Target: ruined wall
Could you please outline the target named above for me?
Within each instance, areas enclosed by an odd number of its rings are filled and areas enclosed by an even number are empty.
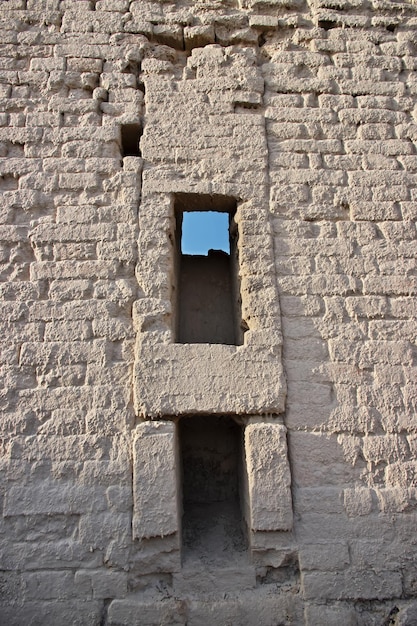
[[[0,165],[1,342],[0,623],[10,625],[180,625],[411,626],[417,623],[416,486],[416,414],[417,6],[411,2],[351,0],[178,0],[174,2],[131,0],[1,0],[0,5]],[[177,200],[236,206],[237,239],[244,345],[176,344],[176,204]],[[198,484],[212,466],[220,493],[234,464],[239,463],[242,527],[220,528],[228,541],[246,527],[246,549],[230,540],[222,554],[186,554],[181,525],[182,500],[181,469],[199,429],[190,428],[182,462],[178,444],[178,427],[197,413],[207,427],[232,415],[237,444],[224,445],[225,455],[240,447],[228,464],[208,455],[190,482]]]

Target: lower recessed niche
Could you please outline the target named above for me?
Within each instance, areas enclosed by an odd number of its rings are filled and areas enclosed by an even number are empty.
[[[188,562],[196,560],[214,564],[227,564],[246,561],[247,542],[241,506],[243,483],[243,465],[242,461],[243,437],[242,428],[229,416],[205,416],[183,417],[179,423],[179,437],[182,468],[182,500],[183,506],[182,529],[182,548],[183,560]]]

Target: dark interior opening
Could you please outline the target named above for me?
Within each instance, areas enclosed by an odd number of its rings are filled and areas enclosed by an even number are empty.
[[[176,273],[177,302],[176,311],[176,343],[212,343],[234,345],[241,345],[243,341],[237,239],[238,230],[234,218],[236,210],[236,199],[226,196],[190,194],[177,194],[175,198],[177,262]],[[226,213],[228,217],[226,224],[229,241],[229,251],[218,249],[210,249],[207,254],[184,254],[182,250],[182,231],[183,217],[188,212],[207,212],[207,215],[218,213]]]
[[[318,23],[319,28],[321,28],[327,31],[338,27],[338,23],[332,20],[319,20]]]
[[[207,562],[234,562],[246,559],[246,543],[241,505],[241,499],[243,468],[242,454],[243,444],[243,430],[230,416],[203,416],[183,417],[179,423],[179,434],[182,468],[182,496],[183,502],[182,543],[184,560],[197,559]]]
[[[142,155],[141,154],[139,144],[140,139],[142,135],[142,128],[140,124],[131,123],[133,124],[126,124],[121,126],[122,157],[130,156],[134,156],[138,157]]]

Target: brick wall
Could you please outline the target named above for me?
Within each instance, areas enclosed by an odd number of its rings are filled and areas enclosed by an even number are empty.
[[[416,495],[416,388],[417,46],[417,6],[413,2],[292,0],[133,1],[127,0],[3,0],[0,4],[0,200],[1,347],[0,623],[11,625],[197,625],[201,624],[341,626],[393,624],[411,626],[417,622]],[[175,466],[175,423],[180,415],[195,412],[236,414],[246,430],[246,452],[249,486],[250,563],[212,571],[201,562],[192,570],[181,566],[179,469]],[[237,199],[242,314],[247,327],[244,346],[178,346],[173,340],[173,194],[225,195]],[[137,156],[124,156],[121,127],[138,124],[143,131]],[[150,458],[163,459],[152,470]]]

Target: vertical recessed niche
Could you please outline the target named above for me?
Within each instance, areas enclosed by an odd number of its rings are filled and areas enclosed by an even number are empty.
[[[142,125],[135,123],[125,124],[121,126],[121,149],[123,158],[129,156],[140,157],[141,153],[139,145],[140,139],[142,135]]]
[[[236,210],[236,199],[228,196],[191,194],[175,194],[176,233],[176,321],[176,343],[203,343],[241,345],[243,341],[239,276],[239,264],[237,243],[238,231],[234,218]],[[191,244],[198,244],[206,235],[210,227],[216,234],[213,247],[201,252]],[[195,225],[187,228],[187,242],[184,241],[186,220],[198,214],[205,218],[199,232],[198,220],[191,220]]]
[[[203,416],[183,417],[179,423],[179,435],[181,462],[183,515],[182,522],[182,549],[184,561],[198,560],[209,563],[228,563],[245,561],[247,548],[245,527],[241,504],[244,486],[243,449],[243,428],[228,416],[209,415]]]

